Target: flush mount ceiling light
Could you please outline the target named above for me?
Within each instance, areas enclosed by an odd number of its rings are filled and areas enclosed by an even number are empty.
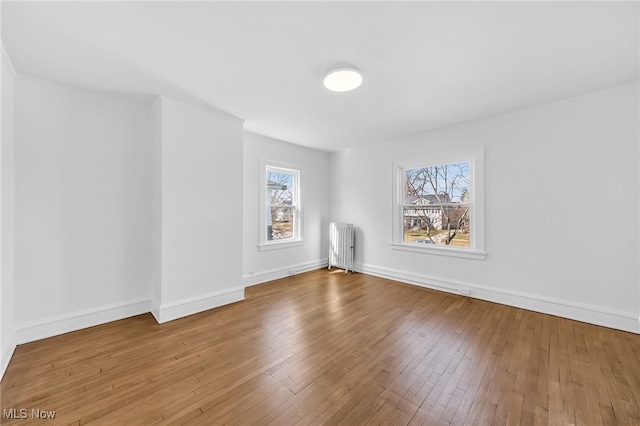
[[[360,86],[363,80],[362,76],[359,71],[353,68],[341,68],[330,71],[324,78],[324,84],[327,89],[337,92],[344,92],[353,90]]]

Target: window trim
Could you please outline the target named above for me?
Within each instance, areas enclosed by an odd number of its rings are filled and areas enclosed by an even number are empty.
[[[304,245],[303,232],[303,221],[302,196],[302,181],[303,171],[301,167],[286,163],[261,158],[260,163],[259,196],[259,221],[258,230],[259,234],[257,248],[260,251],[274,250],[300,246]],[[267,232],[266,215],[267,211],[266,194],[266,179],[267,169],[273,169],[280,170],[287,173],[295,173],[297,177],[296,188],[295,187],[296,208],[294,216],[294,234],[293,238],[282,240],[267,240]]]
[[[484,195],[484,145],[479,145],[465,148],[438,152],[422,156],[397,159],[392,162],[392,237],[391,248],[395,250],[479,260],[484,260],[487,254],[485,247]],[[461,162],[469,161],[470,192],[471,198],[469,202],[470,208],[470,238],[471,244],[468,248],[434,245],[420,245],[404,241],[403,215],[404,177],[404,170],[414,168]]]

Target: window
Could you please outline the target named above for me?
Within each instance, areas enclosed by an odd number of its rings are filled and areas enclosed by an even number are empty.
[[[260,215],[261,219],[259,249],[264,250],[288,247],[301,244],[300,174],[300,170],[271,163],[264,163],[262,169],[262,177],[261,184],[262,190]]]
[[[402,250],[477,259],[482,259],[487,255],[484,251],[483,184],[483,147],[475,147],[460,151],[435,154],[430,157],[394,162],[394,181],[393,248]]]

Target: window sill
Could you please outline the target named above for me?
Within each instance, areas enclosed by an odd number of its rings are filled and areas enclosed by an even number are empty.
[[[271,242],[258,244],[257,247],[259,251],[265,251],[282,249],[294,247],[303,246],[304,244],[304,240],[294,240],[292,241]]]
[[[414,244],[400,243],[391,243],[392,249],[396,250],[427,254],[462,258],[478,260],[485,260],[488,253],[484,251],[465,249],[460,249],[449,247],[436,246],[436,247],[418,245]]]

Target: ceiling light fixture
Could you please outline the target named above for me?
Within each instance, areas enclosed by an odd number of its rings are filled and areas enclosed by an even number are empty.
[[[353,68],[341,68],[330,71],[324,78],[324,84],[327,89],[337,92],[344,92],[353,90],[360,86],[363,80],[362,76],[359,71]]]

